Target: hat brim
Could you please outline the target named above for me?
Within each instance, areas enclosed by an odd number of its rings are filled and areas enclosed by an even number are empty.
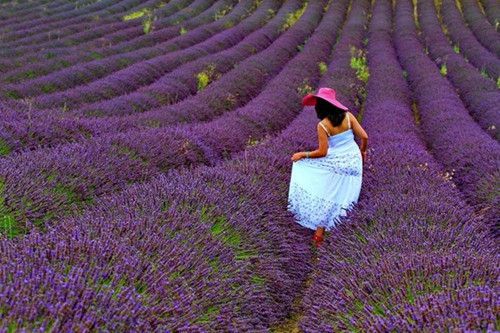
[[[321,98],[326,101],[339,108],[348,112],[349,108],[342,104],[338,101],[336,100],[332,100],[328,99],[312,94],[308,94],[302,98],[302,105],[305,106],[312,106],[316,105],[317,101],[317,98]]]

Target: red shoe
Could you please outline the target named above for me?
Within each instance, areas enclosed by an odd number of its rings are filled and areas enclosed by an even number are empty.
[[[323,236],[320,236],[316,234],[314,234],[313,239],[312,237],[313,243],[316,247],[319,247],[322,243],[324,239]]]

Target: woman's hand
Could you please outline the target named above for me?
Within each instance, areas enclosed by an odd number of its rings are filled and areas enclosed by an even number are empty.
[[[294,162],[298,161],[303,158],[305,157],[305,153],[303,152],[298,152],[294,154],[293,154],[292,158],[290,159]]]
[[[367,158],[366,155],[367,157],[367,152],[366,151],[362,152],[361,153],[363,166],[365,163]]]

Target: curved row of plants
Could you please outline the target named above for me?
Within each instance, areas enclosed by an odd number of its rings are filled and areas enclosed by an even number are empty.
[[[264,87],[265,83],[273,77],[299,49],[298,48],[307,36],[308,32],[303,30],[300,25],[294,26],[284,36],[273,43],[265,50],[245,60],[235,68],[194,96],[172,106],[167,110],[160,109],[137,116],[89,119],[80,119],[50,110],[44,112],[34,108],[30,113],[18,113],[25,119],[19,120],[9,112],[5,116],[10,117],[11,122],[3,124],[2,129],[4,142],[14,151],[26,148],[36,148],[40,146],[51,146],[61,143],[77,141],[87,138],[134,129],[141,129],[175,124],[182,120],[186,121],[187,115],[196,112],[196,117],[190,116],[193,121],[209,120],[226,111],[244,105]],[[249,43],[251,48],[257,47],[261,42],[259,37],[255,39],[255,35],[251,35],[244,39],[242,43]],[[253,72],[252,80],[242,81],[241,76]],[[265,6],[261,12],[261,21],[268,15]],[[267,1],[267,5],[272,5],[273,1]],[[221,41],[227,37],[223,33]],[[257,23],[249,19],[249,23]],[[275,27],[278,31],[283,29]],[[216,45],[221,45],[220,40]],[[26,114],[31,115],[27,119]]]
[[[69,67],[53,73],[18,84],[12,84],[6,85],[2,89],[6,96],[16,98],[43,95],[66,90],[104,77],[122,69],[130,68],[133,64],[147,61],[151,59],[160,59],[168,53],[184,50],[192,47],[235,25],[249,15],[248,9],[255,9],[254,5],[254,0],[246,0],[240,2],[230,13],[219,20],[197,28],[185,34],[155,45],[150,47],[143,48],[129,52],[112,55],[107,57]]]
[[[93,16],[92,21],[68,26],[57,30],[57,36],[48,35],[44,33],[37,35],[31,35],[25,38],[25,42],[18,46],[10,48],[12,55],[16,55],[16,62],[4,60],[4,66],[14,69],[39,62],[48,62],[47,58],[52,62],[58,60],[67,67],[73,58],[67,56],[75,56],[84,52],[93,51],[94,59],[100,55],[99,48],[109,50],[111,46],[148,35],[153,31],[179,23],[184,19],[194,17],[206,10],[217,2],[213,0],[209,1],[203,0],[189,1],[183,0],[188,7],[182,8],[182,4],[175,4],[175,0],[167,4],[157,0],[150,0],[141,3],[137,6],[103,18]],[[163,40],[169,39],[167,35]],[[139,17],[133,19],[134,15]]]
[[[13,216],[16,220],[15,227],[19,232],[29,230],[34,226],[40,225],[67,212],[70,205],[90,203],[95,197],[121,189],[128,184],[147,180],[169,169],[188,164],[192,165],[209,162],[208,157],[217,158],[205,152],[207,144],[199,141],[199,137],[191,135],[183,128],[167,128],[163,130],[138,131],[129,133],[120,133],[86,142],[55,147],[51,149],[41,149],[4,158],[0,162],[0,177],[4,183],[3,195],[10,200],[6,204],[4,214]],[[323,3],[315,3],[309,5],[299,21],[268,49],[276,58],[264,54],[254,60],[255,64],[275,66],[276,75],[284,66],[291,81],[290,85],[284,85],[282,75],[280,82],[266,85],[264,90],[271,93],[264,95],[267,100],[272,96],[281,95],[295,97],[294,101],[298,104],[298,88],[303,84],[303,77],[311,76],[311,82],[320,72],[316,61],[305,68],[313,73],[309,73],[304,69],[295,73],[304,63],[304,58],[316,58],[315,53],[324,58],[329,54],[329,49],[319,51],[313,47],[308,47],[308,53],[300,56],[298,61],[285,66],[293,54],[296,47],[313,33],[323,14]],[[274,108],[268,106],[255,116],[275,114],[270,120],[278,125],[284,126],[279,114],[287,112],[286,107]],[[317,47],[324,48],[326,41],[333,39],[322,30],[316,33],[323,39],[310,37],[310,41]],[[340,18],[322,24],[330,29],[332,24],[341,24],[342,12],[331,14]],[[254,86],[255,95],[248,95],[248,100],[256,96],[265,81]],[[261,137],[273,127],[257,129]],[[242,114],[252,116],[253,106]],[[278,48],[282,48],[281,65],[277,58],[279,53]],[[175,149],[165,149],[170,144],[175,144]],[[219,142],[225,144],[230,142]]]
[[[462,14],[469,28],[471,29],[478,40],[483,46],[498,57],[500,57],[500,37],[495,27],[491,26],[486,17],[482,14],[477,1],[469,0],[462,0],[461,3]]]
[[[0,68],[5,68],[4,73],[0,76],[6,83],[18,83],[51,73],[70,66],[103,58],[113,55],[127,52],[146,47],[150,47],[169,40],[195,28],[221,18],[217,13],[226,13],[227,9],[232,6],[235,0],[225,0],[216,2],[206,10],[201,13],[185,8],[190,17],[186,17],[183,9],[153,22],[153,30],[145,32],[145,24],[148,19],[132,20],[140,22],[127,29],[120,29],[113,33],[109,32],[109,27],[105,26],[84,31],[70,35],[66,40],[72,46],[61,48],[51,48],[11,59],[6,59],[0,62]],[[184,19],[182,26],[184,30],[173,24],[180,20],[180,16]],[[101,39],[96,32],[102,31],[106,33]]]
[[[498,112],[498,105],[500,105],[500,92],[496,84],[491,80],[482,76],[476,68],[455,52],[460,52],[459,48],[452,48],[442,31],[436,16],[435,8],[432,1],[424,1],[419,2],[418,8],[420,28],[424,35],[425,41],[429,54],[440,68],[441,74],[447,77],[453,85],[457,88],[461,98],[473,117],[483,129],[495,138],[500,140],[500,116]]]
[[[491,25],[495,27],[495,29],[498,29],[500,21],[500,5],[497,1],[493,0],[480,0],[479,4],[480,3],[483,10],[487,18]]]
[[[455,0],[443,0],[440,6],[438,6],[438,13],[440,17],[452,42],[460,48],[461,52],[468,60],[470,62],[480,70],[483,70],[496,81],[500,76],[500,59],[495,55],[491,53],[480,44],[470,29],[466,26],[462,16],[456,6]]]
[[[498,163],[500,159],[500,147],[498,141],[493,139],[474,121],[458,96],[454,88],[440,73],[434,62],[427,57],[418,38],[412,14],[413,8],[406,8],[406,1],[405,6],[401,5],[396,17],[402,26],[397,26],[396,31],[405,31],[395,35],[395,44],[401,64],[408,74],[408,79],[415,97],[420,126],[425,140],[429,148],[438,161],[443,164],[449,176],[467,197],[473,205],[488,209],[494,207],[494,201],[498,199],[494,194],[500,180],[500,175]]]

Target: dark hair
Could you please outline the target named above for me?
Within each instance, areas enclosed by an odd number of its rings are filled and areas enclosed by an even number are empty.
[[[320,120],[324,119],[326,117],[329,119],[333,126],[339,126],[344,119],[346,115],[346,111],[335,106],[329,102],[321,98],[317,97],[316,102],[315,108],[317,116]]]

